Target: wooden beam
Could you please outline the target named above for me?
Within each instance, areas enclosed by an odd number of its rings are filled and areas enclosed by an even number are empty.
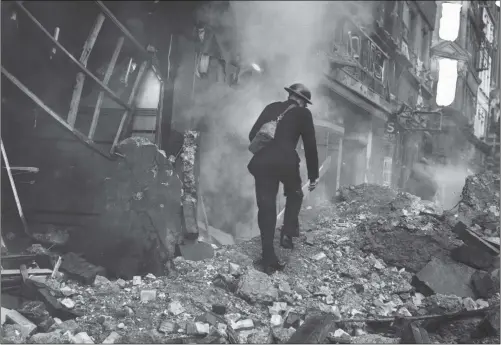
[[[52,271],[53,270],[47,269],[43,269],[37,268],[39,269],[27,269],[26,272],[28,275],[51,275]],[[4,269],[6,270],[1,270],[1,276],[7,277],[14,276],[21,276],[22,274],[22,270],[20,269]]]
[[[131,108],[123,101],[111,90],[105,85],[91,72],[79,61],[60,44],[43,26],[24,6],[21,2],[17,1],[16,3],[21,9],[30,19],[65,55],[74,63],[80,68],[83,73],[90,77],[93,81],[97,83],[101,89],[105,91],[110,97],[111,99],[121,106],[126,109],[131,110]]]
[[[159,101],[157,118],[156,131],[156,138],[155,142],[159,149],[162,149],[162,124],[163,118],[164,96],[164,90],[165,85],[163,81],[160,81],[161,84],[160,89],[160,95]]]
[[[67,121],[71,127],[74,127],[76,119],[78,113],[79,105],[84,84],[85,76],[82,72],[78,72],[76,79],[76,83],[74,88],[72,97],[70,105],[70,109],[68,114]],[[97,17],[92,30],[84,45],[81,56],[79,60],[82,64],[86,68],[88,59],[97,39],[99,33],[104,22],[105,18],[103,14],[99,13]]]
[[[22,208],[13,177],[10,167],[9,161],[7,157],[7,156],[3,142],[0,138],[1,153],[3,157],[7,172],[7,173],[12,190],[20,218],[21,219],[24,231],[29,237],[30,235],[29,229],[28,227],[24,213]]]
[[[120,37],[118,41],[107,69],[103,80],[103,84],[107,86],[112,75],[119,55],[121,51],[124,41],[124,37]],[[104,92],[100,91],[97,101],[89,131],[89,139],[93,140],[95,133],[100,114],[102,104],[104,97]]]
[[[140,83],[143,78],[148,62],[144,61],[140,67],[130,95],[128,101],[129,109],[134,107],[134,103],[136,94]],[[127,120],[132,111],[126,109],[123,115],[112,146],[110,153],[111,155],[115,154],[115,150],[119,140],[121,136]]]
[[[161,75],[159,73],[161,70],[157,64],[153,61],[152,57],[145,48],[144,45],[139,42],[132,34],[114,15],[104,4],[102,1],[94,1],[101,9],[105,14],[118,28],[135,46],[141,53],[151,64],[154,67],[153,70],[159,79],[159,80],[163,80]]]
[[[41,108],[44,110],[52,117],[62,126],[71,132],[76,137],[105,158],[109,159],[113,158],[111,156],[104,152],[91,140],[83,134],[77,130],[73,128],[65,121],[51,109],[47,106],[34,94],[23,84],[2,66],[0,71],[15,85],[25,94],[37,104]]]

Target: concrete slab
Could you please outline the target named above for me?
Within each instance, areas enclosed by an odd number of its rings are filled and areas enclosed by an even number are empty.
[[[471,297],[475,299],[476,295],[471,285],[471,277],[477,270],[462,264],[451,261],[447,261],[436,258],[433,258],[415,277],[418,281],[426,286],[434,292],[446,295],[455,295],[461,297]]]

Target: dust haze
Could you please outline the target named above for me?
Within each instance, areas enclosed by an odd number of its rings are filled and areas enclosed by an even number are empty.
[[[319,50],[329,51],[336,25],[340,19],[349,18],[363,25],[370,25],[372,21],[371,5],[362,6],[355,2],[297,1],[242,1],[230,2],[229,6],[217,1],[210,3],[198,11],[197,18],[208,24],[219,35],[220,39],[233,47],[231,54],[240,56],[242,65],[257,63],[264,68],[264,75],[242,83],[234,88],[224,84],[211,86],[205,93],[196,97],[195,106],[185,115],[190,117],[205,113],[210,119],[210,133],[202,144],[203,150],[200,183],[202,191],[207,198],[206,203],[211,225],[231,233],[237,238],[245,239],[257,235],[254,181],[246,167],[252,155],[247,151],[249,131],[264,107],[270,102],[285,100],[287,95],[283,88],[298,81],[311,88],[313,104],[310,108],[315,118],[327,117],[329,112],[335,112],[329,99],[317,92],[329,64]]]

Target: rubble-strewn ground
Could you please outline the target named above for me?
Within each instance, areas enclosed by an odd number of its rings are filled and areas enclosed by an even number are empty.
[[[184,343],[196,342],[281,343],[286,342],[307,317],[320,313],[332,314],[338,319],[384,318],[396,315],[412,316],[486,308],[499,302],[499,292],[489,299],[476,299],[436,294],[426,298],[411,285],[413,275],[422,269],[432,258],[449,256],[449,251],[463,243],[451,232],[454,215],[445,214],[434,205],[408,194],[399,194],[388,188],[371,184],[340,189],[338,203],[327,202],[303,208],[301,216],[302,236],[295,240],[295,250],[285,250],[276,245],[278,256],[288,263],[284,271],[267,276],[254,265],[261,252],[259,238],[233,246],[216,248],[214,258],[196,262],[187,261],[179,257],[174,260],[176,270],[164,277],[147,276],[129,281],[111,281],[98,276],[93,286],[85,286],[62,277],[47,282],[58,298],[84,314],[73,321],[56,322],[44,335],[24,336],[12,325],[3,325],[3,342],[83,342],[84,331],[94,343],[102,343],[111,333],[115,343]],[[401,334],[388,322],[383,325],[372,322],[337,322],[325,342],[378,343],[399,343]],[[472,341],[484,343],[499,343],[499,336],[483,334],[478,339],[470,337],[483,320],[483,316],[446,322],[430,332],[431,342],[442,343]],[[208,312],[214,309],[220,316]]]

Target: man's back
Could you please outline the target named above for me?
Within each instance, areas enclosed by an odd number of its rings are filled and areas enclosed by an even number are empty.
[[[314,179],[318,178],[318,158],[312,114],[307,108],[296,106],[288,111],[278,123],[274,139],[269,146],[265,148],[254,156],[249,165],[250,171],[265,170],[286,171],[290,168],[295,168],[299,163],[299,157],[295,149],[301,136],[303,141],[308,171],[308,177]],[[249,137],[251,142],[259,130],[265,123],[276,120],[280,114],[295,102],[291,100],[283,102],[276,102],[272,103],[265,108],[250,132]]]

